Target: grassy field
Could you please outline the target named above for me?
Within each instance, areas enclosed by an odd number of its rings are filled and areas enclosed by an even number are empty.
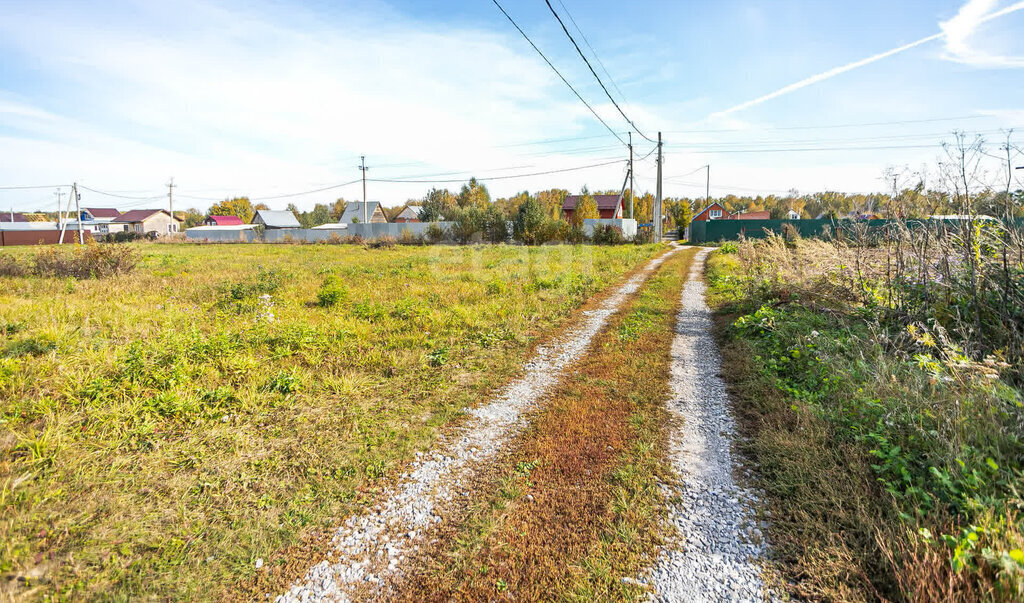
[[[674,479],[666,462],[669,421],[666,408],[671,345],[681,290],[696,250],[688,249],[665,262],[631,302],[599,333],[593,348],[551,396],[550,401],[532,417],[531,427],[521,435],[482,481],[465,516],[448,527],[400,589],[405,600],[466,601],[602,601],[645,600],[649,594],[639,583],[621,579],[640,575],[661,543],[664,499],[657,485]]]
[[[973,324],[976,313],[946,313],[947,307],[967,307],[954,291],[942,290],[951,279],[926,281],[928,295],[922,295],[920,280],[903,285],[890,276],[892,263],[884,248],[857,249],[815,240],[777,238],[726,246],[709,258],[708,271],[727,377],[746,439],[742,445],[758,470],[758,483],[767,493],[770,513],[769,536],[775,561],[793,595],[802,600],[1020,601],[1024,596],[1024,530],[1021,521],[1024,504],[1024,398],[1019,379],[1021,366],[1002,361],[1016,353],[1009,349],[975,352],[956,336],[960,325],[942,323],[960,317]],[[902,308],[924,300],[939,311],[920,322]]]
[[[200,246],[139,244],[140,264],[132,273],[82,280],[35,276],[0,276],[0,593],[27,596],[211,598],[253,575],[256,564],[373,499],[377,486],[469,407],[515,375],[534,342],[551,333],[590,296],[614,282],[660,250],[660,246],[580,247],[418,247],[373,250],[354,246]],[[2,253],[23,261],[37,252],[25,247]]]

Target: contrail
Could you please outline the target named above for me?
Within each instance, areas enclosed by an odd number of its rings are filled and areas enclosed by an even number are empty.
[[[946,36],[947,32],[943,31],[876,55],[826,71],[789,85],[768,94],[740,104],[725,110],[711,114],[709,118],[719,117],[740,111],[795,91],[852,70],[903,52]],[[1024,9],[1024,2],[1019,2],[990,14],[977,21],[978,25],[1017,11]]]

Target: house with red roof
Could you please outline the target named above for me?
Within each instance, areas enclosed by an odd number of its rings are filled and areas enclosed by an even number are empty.
[[[598,209],[600,219],[622,219],[624,212],[624,200],[622,195],[592,195],[595,201]],[[562,209],[564,218],[568,221],[571,221],[577,205],[583,197],[580,195],[569,195],[564,200]]]
[[[231,215],[230,216],[222,215],[210,215],[204,220],[203,224],[206,226],[242,226],[244,223],[239,217]]]
[[[722,205],[717,202],[713,202],[702,210],[692,218],[692,221],[705,221],[721,219],[728,219],[730,214]]]

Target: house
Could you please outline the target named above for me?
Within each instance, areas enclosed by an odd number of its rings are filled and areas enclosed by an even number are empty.
[[[733,220],[766,220],[770,219],[770,211],[766,210],[761,211],[741,212],[730,215],[724,219]]]
[[[406,206],[393,220],[394,223],[399,223],[420,222],[419,215],[419,209],[415,206]]]
[[[0,222],[7,223],[25,223],[30,222],[25,215],[21,213],[16,213],[11,211],[9,212],[4,212],[0,213]]]
[[[277,229],[300,228],[301,224],[291,211],[257,210],[251,224],[263,225],[266,229]]]
[[[112,224],[122,213],[114,208],[83,208],[80,212],[78,219],[68,218],[68,227],[73,227],[77,228],[77,221],[80,219],[84,228],[86,228],[98,234],[108,234],[114,232],[120,232],[126,229],[128,225],[122,224]]]
[[[119,225],[123,225],[123,230],[144,234],[155,233],[156,236],[163,236],[180,232],[181,221],[170,214],[167,210],[155,209],[139,209],[129,211],[122,214],[109,223],[111,229]]]
[[[795,210],[789,209],[786,215],[786,219],[791,220],[796,220],[801,219],[801,214]]]
[[[245,224],[238,216],[210,215],[204,220],[203,225],[206,226],[240,226]]]
[[[620,195],[592,195],[597,206],[600,219],[622,219],[624,211],[624,198]],[[568,221],[571,221],[577,205],[583,197],[579,195],[570,195],[565,198],[562,208],[564,218]]]
[[[345,210],[339,221],[341,223],[348,224],[365,222],[374,223],[387,223],[387,218],[380,206],[379,202],[367,202],[365,210],[365,221],[364,218],[364,202],[349,202],[346,206]]]
[[[702,210],[692,218],[692,221],[705,221],[721,219],[728,219],[729,213],[722,205],[717,202],[714,202]]]

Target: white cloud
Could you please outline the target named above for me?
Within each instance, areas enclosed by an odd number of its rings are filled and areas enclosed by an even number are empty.
[[[992,53],[977,47],[973,38],[983,24],[995,18],[1024,8],[1024,2],[1019,2],[998,11],[993,11],[998,5],[998,0],[969,0],[953,18],[940,24],[945,40],[945,58],[953,61],[978,67],[1001,68],[1024,67],[1024,57],[1008,56]]]
[[[407,21],[385,10],[340,15],[329,23],[295,9],[264,6],[257,12],[199,1],[169,11],[162,5],[139,3],[115,14],[135,14],[131,22],[115,22],[110,16],[26,10],[0,18],[0,37],[43,67],[50,78],[63,80],[74,101],[38,107],[23,103],[3,103],[8,137],[0,149],[0,180],[22,184],[34,175],[46,181],[79,178],[98,187],[155,188],[173,174],[184,191],[218,190],[263,195],[358,179],[357,155],[366,153],[369,165],[423,162],[417,166],[371,169],[370,178],[539,164],[537,171],[589,164],[609,155],[608,150],[544,159],[522,157],[530,148],[499,148],[512,143],[593,133],[593,118],[518,37],[481,30]],[[391,203],[422,195],[425,185],[389,185],[371,184],[370,196]],[[577,187],[589,181],[592,188],[618,186],[619,169],[567,175],[562,180]],[[539,185],[538,179],[495,184],[506,192]],[[617,144],[610,136],[603,140],[579,143],[581,147]],[[597,106],[611,124],[614,108]],[[358,197],[358,186],[337,194]],[[306,206],[329,197],[330,193],[306,200]],[[649,114],[638,106],[637,116]],[[625,157],[624,149],[610,153]]]

